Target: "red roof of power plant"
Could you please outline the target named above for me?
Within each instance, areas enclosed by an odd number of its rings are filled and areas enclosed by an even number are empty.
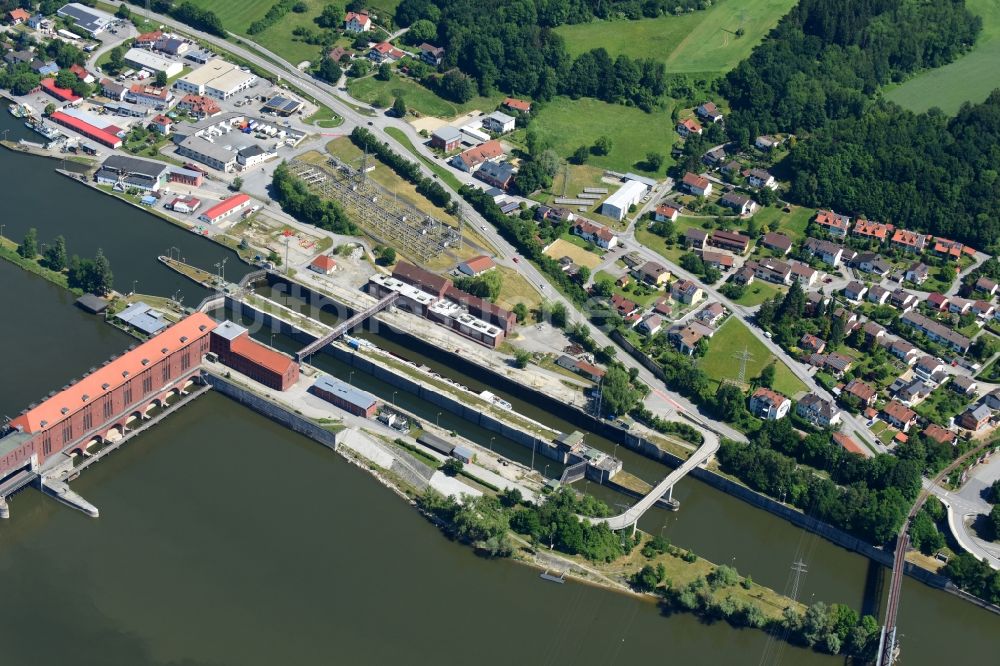
[[[63,101],[74,102],[79,101],[81,98],[75,94],[69,89],[58,87],[55,83],[55,79],[51,78],[46,78],[41,81],[40,84],[42,88],[54,96]]]
[[[196,312],[102,367],[13,420],[10,425],[21,428],[28,433],[40,432],[48,425],[57,423],[70,414],[93,402],[144,371],[149,362],[157,361],[166,355],[207,334],[218,324],[206,314]]]
[[[120,147],[122,140],[117,135],[113,134],[105,129],[99,128],[91,124],[60,111],[56,111],[49,117],[54,121],[80,133],[109,147],[114,148]]]
[[[233,339],[230,344],[230,351],[249,360],[262,367],[283,375],[294,362],[294,360],[253,340],[247,333]]]
[[[210,221],[223,215],[231,210],[244,204],[250,200],[249,196],[241,193],[233,196],[206,210],[200,217]]]

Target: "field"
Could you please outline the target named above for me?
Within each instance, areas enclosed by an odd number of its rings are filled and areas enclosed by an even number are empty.
[[[913,111],[920,112],[936,106],[949,114],[954,114],[964,101],[982,102],[992,90],[1000,86],[1000,4],[995,0],[967,0],[966,4],[971,12],[981,17],[983,21],[983,29],[976,43],[971,51],[954,62],[943,67],[923,72],[899,86],[886,91],[885,98]]]
[[[569,157],[580,145],[591,146],[603,134],[612,140],[611,152],[605,156],[591,155],[587,164],[621,172],[641,171],[640,164],[647,152],[658,151],[666,157],[663,170],[672,164],[668,153],[674,140],[669,110],[646,113],[638,108],[608,103],[588,98],[574,100],[564,97],[558,97],[544,104],[530,127],[562,157]],[[519,130],[508,136],[510,141],[524,144],[525,130]]]
[[[603,261],[600,257],[574,244],[562,239],[556,239],[544,253],[550,257],[557,260],[564,256],[568,256],[578,265],[592,269]]]
[[[574,56],[594,48],[604,47],[613,57],[623,54],[636,58],[655,58],[664,62],[669,73],[700,73],[713,74],[726,72],[745,59],[771,28],[796,4],[794,0],[728,0],[703,11],[697,11],[677,16],[671,15],[631,21],[595,21],[590,23],[561,26],[555,31],[564,37],[568,52]],[[743,37],[736,37],[734,33],[742,27]]]
[[[249,39],[280,56],[294,65],[304,61],[315,62],[321,51],[321,47],[307,44],[294,38],[292,32],[297,26],[319,30],[313,20],[320,14],[325,4],[325,0],[304,0],[309,9],[303,13],[289,12],[273,25],[257,35],[248,35],[247,30],[251,23],[263,17],[274,4],[274,0],[191,0],[193,4],[216,13],[227,30],[245,35]]]
[[[784,291],[774,284],[760,280],[754,280],[754,282],[746,287],[744,294],[733,302],[745,306],[752,307],[760,304],[764,301]]]
[[[369,104],[380,102],[379,106],[387,107],[391,105],[396,97],[402,97],[409,108],[423,115],[442,117],[450,117],[457,115],[455,106],[419,84],[409,79],[394,76],[390,81],[381,81],[371,75],[360,79],[351,79],[348,83],[348,91],[354,98]]]
[[[531,311],[539,307],[542,300],[541,295],[537,289],[533,287],[530,282],[514,269],[499,265],[496,269],[502,274],[503,280],[500,294],[497,300],[497,304],[508,309],[521,302]]]
[[[442,98],[415,80],[395,75],[388,81],[382,81],[371,75],[358,79],[348,79],[348,92],[356,99],[371,105],[379,102],[386,107],[390,107],[395,98],[400,96],[404,99],[409,110],[421,115],[450,119],[476,109],[488,111],[495,110],[504,96],[499,93],[491,98],[476,97],[462,104],[456,104]]]
[[[777,231],[797,240],[805,239],[805,231],[809,221],[816,213],[815,209],[796,206],[791,206],[791,213],[785,213],[782,208],[770,206],[759,210],[752,218],[762,227],[767,225],[771,231]]]
[[[737,319],[731,317],[722,326],[709,343],[709,350],[699,363],[700,368],[714,381],[719,382],[728,379],[736,380],[740,361],[733,356],[746,348],[753,357],[746,364],[746,378],[748,382],[759,375],[765,366],[776,358],[752,333],[744,324]],[[778,362],[776,366],[776,373],[773,389],[785,395],[791,397],[806,390],[806,386],[794,376],[784,363]]]

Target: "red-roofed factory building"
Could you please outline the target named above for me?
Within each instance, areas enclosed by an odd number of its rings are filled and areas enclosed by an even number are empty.
[[[295,384],[299,377],[299,365],[291,358],[253,340],[246,329],[227,320],[212,330],[210,350],[219,357],[219,361],[251,379],[271,388],[283,391]]]
[[[232,215],[237,213],[247,207],[251,203],[251,199],[248,195],[240,193],[228,198],[207,210],[199,216],[199,220],[211,224],[215,224]]]
[[[61,111],[56,111],[51,114],[49,119],[109,148],[114,149],[120,148],[123,140],[116,135],[104,129],[95,126],[81,119],[69,115]]]
[[[119,438],[153,406],[163,406],[169,397],[179,393],[199,374],[202,355],[209,351],[209,335],[218,324],[204,313],[194,313],[170,327],[17,416],[0,431],[0,485],[7,485],[15,476],[36,470],[49,459],[60,454],[82,455],[85,448],[94,441],[102,442]]]

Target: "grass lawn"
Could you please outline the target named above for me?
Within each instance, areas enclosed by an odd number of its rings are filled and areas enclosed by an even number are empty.
[[[321,128],[333,128],[343,124],[343,118],[336,114],[330,109],[326,107],[320,107],[315,113],[305,118],[304,123],[313,124]]]
[[[500,294],[497,300],[497,304],[508,309],[520,302],[524,304],[530,311],[535,309],[541,304],[542,298],[540,293],[522,275],[512,268],[499,266],[495,269],[500,272],[503,278]]]
[[[587,163],[592,166],[623,172],[633,171],[647,173],[640,168],[647,152],[654,151],[665,155],[664,170],[672,164],[669,152],[674,139],[669,109],[647,113],[635,107],[612,104],[589,98],[575,100],[565,97],[558,97],[542,105],[530,127],[562,157],[567,158],[581,145],[592,146],[600,136],[605,135],[612,140],[612,149],[607,156],[591,155]],[[524,145],[526,130],[521,129],[507,136],[509,141]],[[662,171],[654,175],[662,178]]]
[[[560,238],[581,248],[590,253],[603,257],[605,253],[605,251],[590,242],[585,240],[579,236],[568,232],[563,234]]]
[[[888,445],[893,441],[898,431],[891,427],[886,426],[878,435],[878,438],[883,444]]]
[[[410,111],[418,115],[430,116],[450,119],[476,109],[491,111],[497,107],[504,96],[499,93],[490,97],[475,97],[462,104],[453,103],[440,97],[436,93],[414,80],[394,74],[390,81],[381,81],[372,74],[359,79],[348,79],[348,92],[355,98],[368,104],[380,103],[386,107],[390,106],[396,97],[402,97]]]
[[[651,232],[646,224],[638,223],[635,229],[635,239],[644,246],[654,251],[672,263],[678,264],[681,256],[690,250],[678,243],[668,246],[664,238]],[[682,218],[679,218],[675,226],[681,223]]]
[[[768,31],[796,4],[795,0],[740,0],[736,2],[721,2],[707,10],[631,21],[603,21],[561,26],[555,31],[564,37],[568,51],[573,57],[594,48],[603,47],[614,57],[620,53],[636,58],[660,58],[671,73],[688,72],[724,73],[747,57]],[[744,35],[738,38],[733,33],[742,27]]]
[[[734,317],[730,317],[722,326],[709,343],[709,350],[699,363],[700,368],[713,380],[720,383],[724,380],[737,378],[740,361],[733,356],[747,349],[753,357],[746,364],[746,377],[748,381],[760,375],[764,367],[776,359],[773,355],[744,324]],[[806,390],[806,386],[792,374],[789,368],[783,362],[777,362],[774,389],[779,392],[790,397]]]
[[[193,4],[201,8],[213,11],[219,18],[226,28],[234,32],[244,33],[251,23],[263,17],[275,2],[271,0],[191,0]],[[309,4],[321,4],[315,2]]]
[[[227,30],[244,35],[249,39],[291,63],[296,65],[303,61],[316,62],[322,51],[320,46],[307,44],[292,35],[292,31],[298,27],[304,27],[314,30],[320,30],[313,20],[322,12],[327,0],[304,0],[309,9],[302,13],[290,11],[274,24],[262,32],[255,35],[248,35],[247,30],[254,21],[261,19],[274,4],[274,0],[191,0],[196,6],[213,11],[218,15]]]
[[[411,152],[413,156],[417,158],[427,166],[446,184],[454,190],[457,191],[461,188],[462,184],[449,170],[435,162],[418,151],[404,132],[394,127],[387,127],[385,132],[399,142]]]
[[[562,239],[556,239],[545,252],[546,255],[557,260],[564,256],[569,256],[576,264],[592,269],[601,263],[601,258],[597,255],[588,251],[581,247]]]
[[[413,80],[396,76],[388,81],[382,81],[370,75],[359,79],[350,79],[348,83],[348,91],[354,98],[369,104],[385,107],[391,106],[396,97],[403,97],[408,108],[423,115],[442,117],[452,117],[457,115],[455,106]]]
[[[887,90],[885,95],[887,99],[915,112],[924,111],[935,106],[950,114],[954,114],[964,101],[982,102],[992,90],[1000,86],[1000,4],[994,0],[967,0],[966,5],[971,12],[981,17],[983,21],[983,28],[972,50],[955,61],[943,67],[925,71],[896,87]]]
[[[747,286],[742,296],[733,302],[750,307],[755,306],[772,297],[785,291],[774,284],[757,279],[751,284]]]
[[[648,307],[658,298],[664,295],[664,292],[660,290],[645,289],[641,292],[637,293],[632,290],[637,285],[633,278],[628,286],[628,290],[615,286],[613,291],[618,295],[633,301],[644,308]],[[619,277],[605,271],[598,271],[594,280],[606,278],[614,282]]]
[[[770,229],[787,235],[795,240],[803,239],[808,222],[815,214],[815,209],[796,206],[791,206],[791,212],[785,213],[782,208],[771,206],[762,209],[755,214],[753,218],[762,228],[766,224]]]

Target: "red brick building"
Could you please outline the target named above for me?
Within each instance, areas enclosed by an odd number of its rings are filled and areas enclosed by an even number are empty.
[[[375,415],[378,405],[377,399],[371,394],[333,377],[324,374],[309,388],[309,392],[338,407],[354,415],[371,418]]]
[[[299,365],[291,358],[253,340],[246,329],[226,320],[211,333],[210,351],[218,355],[220,362],[264,385],[274,389],[283,391],[295,384],[299,377]]]
[[[172,326],[14,418],[0,436],[0,478],[22,469],[35,469],[52,456],[64,452],[74,454],[81,453],[94,440],[104,441],[115,432],[117,436],[124,434],[130,424],[142,418],[150,407],[163,404],[168,397],[178,393],[199,374],[202,356],[209,350],[209,335],[218,324],[205,314],[196,313]]]

